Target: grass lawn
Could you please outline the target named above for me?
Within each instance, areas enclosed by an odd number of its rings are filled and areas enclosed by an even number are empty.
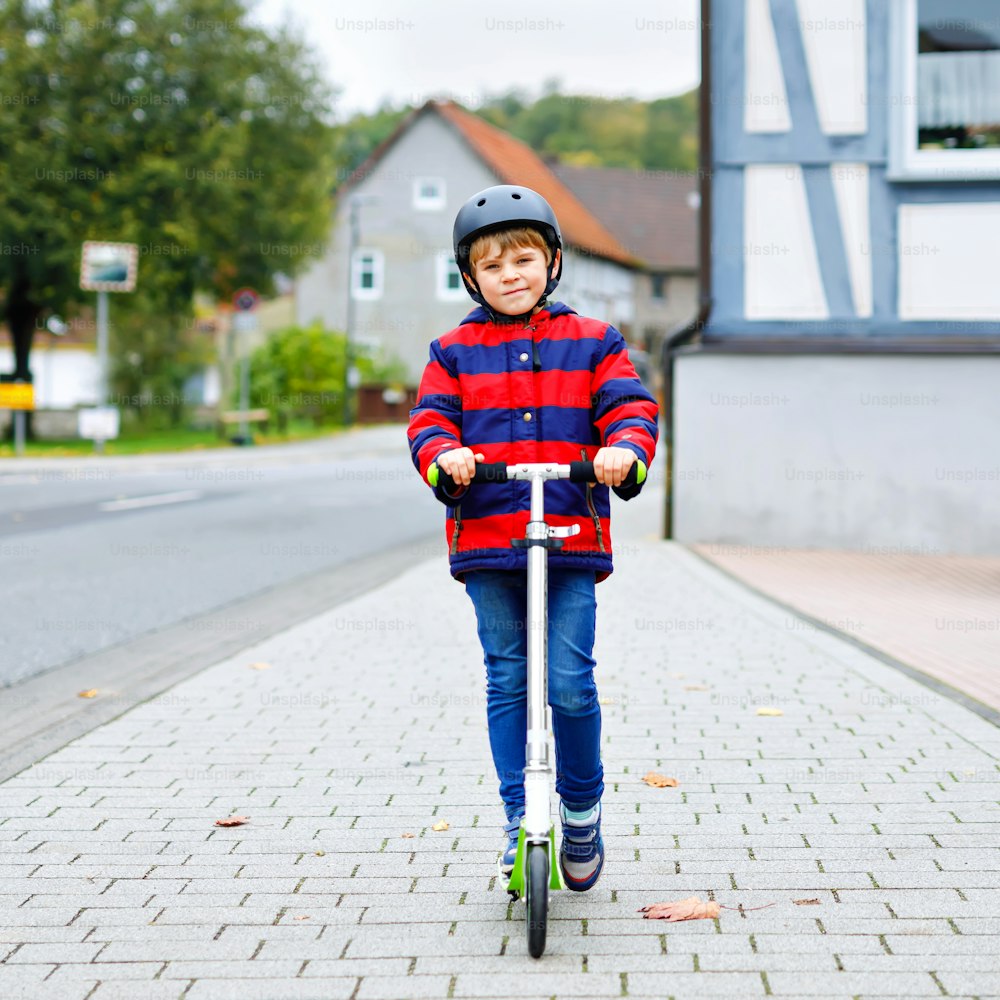
[[[234,447],[227,438],[221,438],[216,431],[180,429],[143,432],[133,427],[123,432],[122,437],[105,443],[104,455],[125,455],[156,452],[170,452]],[[59,441],[44,441],[26,442],[24,452],[25,457],[66,457],[94,455],[95,451],[93,442],[79,439],[70,439]],[[309,421],[292,422],[284,435],[274,431],[267,433],[254,433],[254,444],[278,444],[317,438],[341,433],[341,428],[328,426],[317,428]],[[3,441],[0,445],[0,459],[15,457],[14,445]],[[233,436],[238,432],[238,428],[232,428]]]

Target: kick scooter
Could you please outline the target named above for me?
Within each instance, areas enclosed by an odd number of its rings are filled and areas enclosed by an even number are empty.
[[[524,773],[525,811],[519,830],[515,862],[507,888],[508,894],[525,899],[528,952],[535,959],[544,953],[547,927],[548,890],[565,889],[556,853],[554,827],[551,816],[550,789],[553,776],[549,746],[550,715],[547,686],[547,550],[562,548],[564,539],[580,533],[580,525],[552,526],[544,521],[544,481],[563,478],[578,483],[595,483],[593,462],[581,461],[566,464],[526,463],[511,465],[500,463],[478,463],[472,483],[526,480],[531,484],[530,514],[524,537],[510,540],[515,548],[527,548],[527,736]],[[644,482],[647,467],[637,459],[622,485],[629,486]],[[433,486],[450,478],[433,463],[428,471],[428,482]]]

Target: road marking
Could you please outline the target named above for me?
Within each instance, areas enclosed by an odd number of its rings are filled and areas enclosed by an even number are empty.
[[[183,502],[198,499],[204,494],[200,491],[189,490],[162,494],[103,502],[98,505],[100,510],[110,512]]]

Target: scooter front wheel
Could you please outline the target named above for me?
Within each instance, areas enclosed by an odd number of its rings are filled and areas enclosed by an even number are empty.
[[[531,957],[538,958],[543,954],[546,941],[549,874],[549,852],[547,846],[539,844],[529,845],[526,857],[526,915],[528,950]]]

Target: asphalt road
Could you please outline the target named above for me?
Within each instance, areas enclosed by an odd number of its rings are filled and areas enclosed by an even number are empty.
[[[183,621],[252,644],[269,625],[253,615],[217,613],[243,599],[408,543],[425,542],[426,557],[443,551],[442,509],[420,483],[410,463],[402,426],[364,430],[318,442],[281,447],[83,460],[6,460],[0,464],[0,686],[14,684]]]

